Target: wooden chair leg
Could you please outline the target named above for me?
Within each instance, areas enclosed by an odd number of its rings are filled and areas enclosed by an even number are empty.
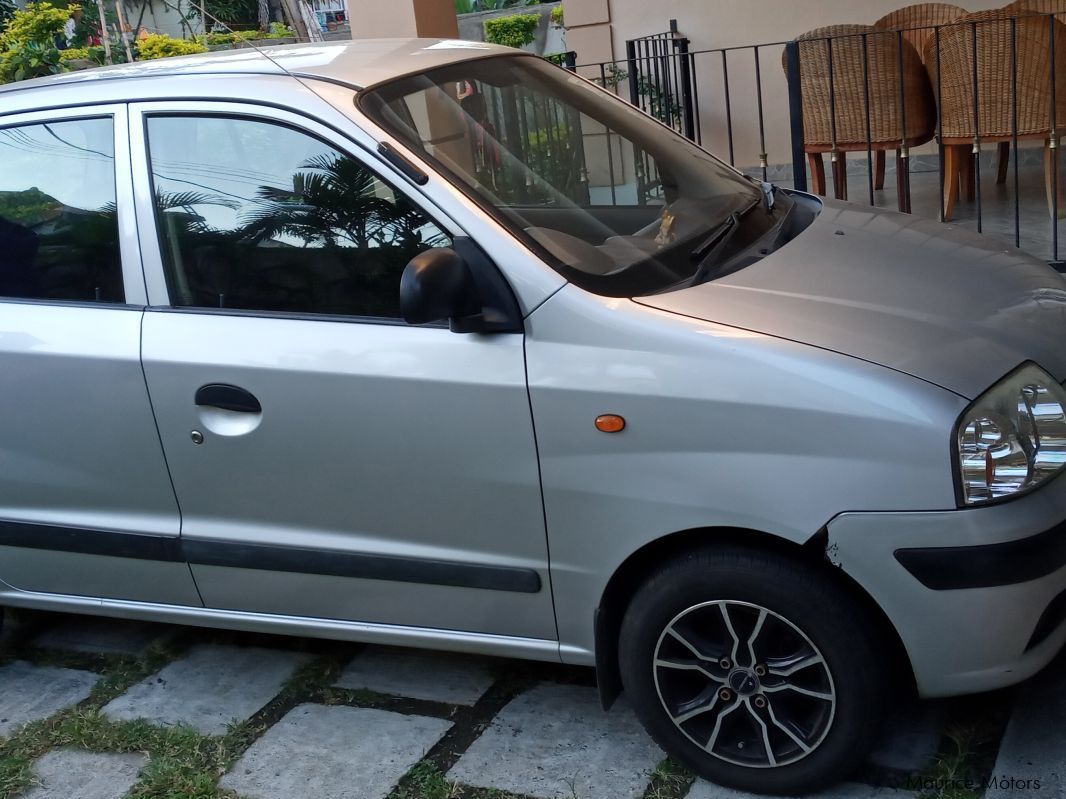
[[[877,150],[875,153],[875,167],[874,190],[882,190],[884,187],[884,183],[886,167],[886,152],[883,150]]]
[[[976,197],[976,186],[975,182],[976,170],[976,156],[971,152],[967,152],[964,145],[959,146],[959,155],[961,168],[960,175],[960,194],[969,202],[973,202]]]
[[[943,222],[951,221],[955,205],[958,198],[962,166],[962,155],[964,151],[965,145],[945,145],[944,150],[945,161],[944,167],[943,202]]]
[[[998,143],[997,154],[997,177],[996,181],[997,185],[1005,184],[1006,181],[1011,149],[1011,142],[1007,141]]]
[[[832,171],[834,186],[834,195],[836,199],[847,201],[847,175],[846,152],[838,152],[836,160],[832,162]]]
[[[1054,214],[1056,209],[1055,195],[1057,190],[1057,212],[1059,218],[1066,218],[1066,189],[1061,171],[1059,169],[1059,163],[1058,148],[1045,147],[1044,157],[1045,165],[1045,182],[1049,216]]]
[[[826,177],[823,157],[821,153],[810,152],[807,157],[813,184],[812,188],[814,193],[821,196],[826,196]]]

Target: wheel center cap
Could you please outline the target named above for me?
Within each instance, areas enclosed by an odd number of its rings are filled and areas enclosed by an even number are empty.
[[[728,675],[727,680],[728,685],[739,695],[746,696],[755,693],[759,688],[760,684],[758,678],[752,670],[739,668],[734,670]]]

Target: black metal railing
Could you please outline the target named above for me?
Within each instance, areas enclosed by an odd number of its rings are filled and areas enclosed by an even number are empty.
[[[572,68],[757,178],[829,192],[822,178],[822,155],[830,157],[832,194],[842,199],[861,187],[864,202],[920,214],[1001,235],[1060,266],[1059,229],[1060,208],[1059,119],[1066,120],[1066,78],[1056,75],[1066,55],[1066,26],[1051,14],[993,17],[890,31],[879,30],[739,47],[694,50],[673,22],[667,32],[627,41],[625,60],[585,63],[578,57]],[[638,202],[655,202],[653,164],[635,154],[621,158],[614,152],[605,155],[611,201],[617,202],[621,185],[635,182]],[[932,93],[931,139],[914,136],[916,91]],[[899,106],[889,114],[898,130],[885,138],[886,96]],[[811,96],[812,77],[819,69],[825,78],[820,102]],[[1023,145],[1028,141],[1044,147],[1044,180],[1037,175],[1036,149]],[[812,140],[811,133],[826,121],[827,141]],[[622,143],[607,130],[602,146],[617,149]],[[918,57],[925,85],[909,78]],[[886,170],[895,174],[895,191],[882,187]],[[1042,47],[1043,72],[1030,63]],[[849,152],[855,159],[851,176],[847,169]],[[618,168],[632,172],[619,179]]]

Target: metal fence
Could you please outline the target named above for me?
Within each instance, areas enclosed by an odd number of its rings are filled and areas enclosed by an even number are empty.
[[[694,51],[673,21],[668,31],[627,42],[624,61],[583,63],[579,53],[572,68],[753,176],[845,198],[854,200],[953,221],[978,231],[996,233],[1060,266],[1059,217],[1064,204],[1058,158],[1060,125],[1066,126],[1066,26],[1051,14],[998,17],[990,13],[979,19],[887,31],[870,28],[792,41]],[[611,169],[632,168],[640,202],[656,201],[640,184],[651,185],[653,166],[634,156],[625,164],[613,156],[607,159]],[[829,157],[833,181],[826,186],[822,155]],[[885,173],[895,173],[895,187],[884,188]],[[1043,147],[1043,180],[1038,175]],[[603,178],[615,187],[616,174]]]

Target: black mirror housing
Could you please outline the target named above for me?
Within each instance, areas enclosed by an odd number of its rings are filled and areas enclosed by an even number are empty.
[[[410,324],[422,324],[447,319],[454,333],[490,333],[523,332],[522,316],[516,299],[500,272],[479,247],[467,237],[457,235],[453,242],[453,248],[433,248],[421,253],[410,261],[403,272],[400,283],[400,309],[404,320]]]
[[[451,248],[431,248],[421,253],[411,260],[405,268],[400,281],[400,306],[403,317],[409,324],[423,324],[444,319],[459,319],[480,313],[481,306],[476,285],[468,266],[462,257]]]

